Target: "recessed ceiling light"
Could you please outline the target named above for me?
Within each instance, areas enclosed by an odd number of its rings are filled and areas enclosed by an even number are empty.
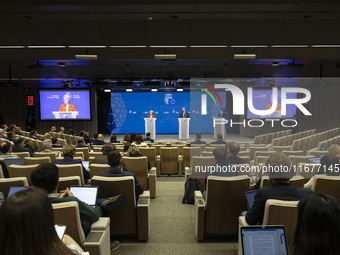
[[[66,64],[62,62],[60,62],[59,61],[58,66],[62,68],[66,66]]]
[[[229,47],[234,48],[261,48],[270,47],[267,45],[232,45]]]
[[[126,89],[126,92],[133,92],[133,89]]]
[[[107,48],[107,46],[93,45],[89,46],[68,46],[68,48]]]
[[[129,45],[122,45],[120,46],[107,46],[110,48],[144,48],[148,47],[144,45],[134,45],[136,46],[132,45],[131,46]]]
[[[151,89],[152,92],[157,92],[159,90],[157,89]]]
[[[111,91],[111,89],[104,89],[104,92],[110,93]]]
[[[155,59],[176,59],[176,54],[156,54],[154,55]]]
[[[183,88],[178,88],[177,91],[179,92],[183,92],[184,91]]]
[[[194,48],[225,48],[229,46],[224,45],[193,45],[189,47]]]
[[[153,20],[153,18],[154,17],[150,16],[147,18],[149,21]]]
[[[234,59],[254,59],[256,58],[256,54],[234,54]]]
[[[27,48],[66,48],[66,46],[51,46],[53,45],[49,46],[45,46],[41,45],[43,46],[27,46]]]
[[[279,66],[279,62],[275,61],[276,62],[272,62],[272,66]]]
[[[298,48],[309,47],[309,45],[272,45],[269,47],[280,48]]]
[[[184,45],[172,45],[174,46],[166,45],[162,46],[158,45],[152,45],[148,47],[153,48],[184,48],[188,47]]]
[[[340,47],[340,45],[311,45],[311,47],[327,48],[335,48]]]
[[[88,60],[97,60],[98,58],[98,56],[96,55],[75,55],[76,60],[77,59]]]
[[[0,49],[14,49],[21,48],[25,48],[25,46],[0,46]]]

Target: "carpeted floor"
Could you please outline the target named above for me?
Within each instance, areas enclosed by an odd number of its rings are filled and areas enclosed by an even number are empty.
[[[184,177],[159,177],[157,180],[157,194],[156,198],[151,200],[150,207],[150,234],[148,242],[138,242],[135,237],[119,239],[121,242],[121,247],[110,254],[172,254],[184,254],[188,255],[195,254],[212,254],[216,255],[220,254],[237,255],[237,242],[236,238],[228,239],[225,237],[208,237],[204,242],[197,242],[194,233],[194,205],[181,204],[184,193]]]

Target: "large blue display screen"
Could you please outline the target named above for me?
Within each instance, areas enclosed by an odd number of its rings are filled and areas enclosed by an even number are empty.
[[[90,94],[89,90],[39,90],[40,106],[40,120],[50,120],[54,119],[59,120],[72,119],[91,120]]]
[[[219,93],[221,98],[223,99],[223,106],[215,104],[212,99],[208,96],[207,105],[207,115],[201,115],[201,93],[178,92],[168,93],[164,92],[144,93],[132,92],[134,93],[111,93],[111,108],[115,123],[114,133],[122,134],[135,132],[136,133],[144,133],[145,129],[145,123],[144,118],[147,118],[150,110],[153,110],[156,118],[156,133],[178,133],[178,119],[183,107],[190,113],[190,133],[213,133],[213,122],[212,117],[218,115],[220,108],[225,108],[225,93]]]

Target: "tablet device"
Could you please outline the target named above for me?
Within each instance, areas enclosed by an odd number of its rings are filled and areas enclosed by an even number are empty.
[[[246,227],[241,227],[241,235],[242,247],[243,255],[262,255],[267,254],[284,255],[288,255],[288,251],[286,238],[285,227],[283,226],[248,226]]]
[[[8,192],[8,197],[13,194],[19,191],[31,188],[32,187],[27,187],[22,186],[18,187],[10,187],[9,194]]]
[[[73,194],[75,197],[89,205],[94,206],[96,203],[98,188],[97,186],[72,186],[71,185],[70,190]]]

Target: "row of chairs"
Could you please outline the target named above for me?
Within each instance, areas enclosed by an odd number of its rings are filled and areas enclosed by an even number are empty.
[[[284,146],[291,145],[294,140],[306,137],[307,136],[309,136],[315,133],[316,131],[316,129],[311,129],[313,130],[309,130],[301,132],[294,134],[290,134],[286,136],[275,139],[272,140],[271,146]]]
[[[288,130],[280,131],[266,134],[258,135],[254,137],[253,144],[262,144],[266,145],[267,144],[271,144],[273,139],[280,138],[278,137],[283,137],[288,135],[291,134],[292,130],[290,129]]]

